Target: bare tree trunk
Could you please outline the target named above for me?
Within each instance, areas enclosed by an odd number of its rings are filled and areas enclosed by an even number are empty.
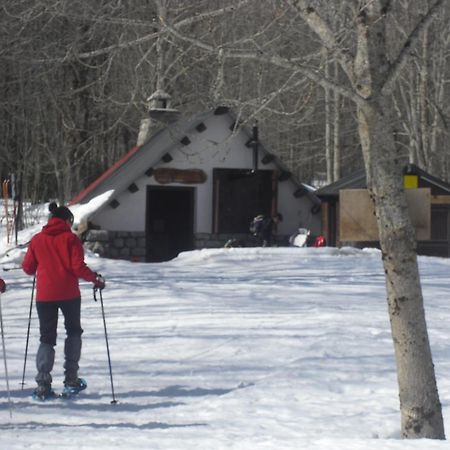
[[[333,157],[331,135],[331,123],[332,119],[331,112],[331,94],[330,90],[327,86],[324,90],[325,114],[325,151],[326,169],[326,173],[327,183],[329,184],[336,180],[333,177],[333,168],[334,164]],[[326,77],[329,78],[329,71],[328,52],[324,50],[324,63],[325,67],[324,72]]]
[[[419,104],[419,97],[416,86],[417,75],[414,73],[409,74],[410,87],[409,92],[409,109],[410,113],[408,119],[408,126],[406,129],[409,136],[410,154],[410,162],[421,166],[423,162],[422,154],[421,150],[420,125],[419,119],[420,115]]]
[[[333,181],[337,181],[341,176],[341,155],[340,132],[340,121],[341,97],[337,91],[334,91],[334,109],[333,132]],[[334,77],[337,83],[338,82],[339,72],[338,64],[334,61]]]
[[[381,14],[383,2],[372,2],[359,18],[358,33],[358,53],[355,62],[357,89],[365,101],[358,103],[358,125],[365,163],[369,192],[375,206],[387,288],[389,313],[397,365],[403,436],[407,438],[422,437],[440,439],[445,439],[441,406],[438,394],[426,324],[416,252],[415,234],[408,211],[402,180],[402,169],[395,144],[393,127],[395,110],[390,89],[384,83],[387,74],[379,68],[388,66],[385,53],[380,50],[386,48],[386,22]]]
[[[445,164],[446,158],[442,147],[440,147],[439,137],[443,129],[448,128],[442,119],[441,112],[446,102],[445,98],[447,81],[446,80],[446,75],[448,68],[447,60],[448,56],[447,50],[450,38],[447,31],[444,41],[446,45],[439,47],[432,57],[433,62],[432,67],[432,83],[434,87],[434,95],[432,101],[432,117],[430,133],[430,149],[429,160],[426,168],[434,175],[439,176],[447,176],[448,172],[445,169]],[[446,129],[446,134],[449,132]]]
[[[429,78],[428,61],[428,30],[424,30],[423,37],[421,44],[421,60],[419,76],[418,95],[419,116],[420,118],[419,125],[421,139],[419,148],[421,149],[421,154],[424,158],[420,162],[421,167],[425,168],[428,160],[429,152],[429,126],[428,121],[429,111],[428,104],[429,100],[428,91]]]
[[[393,156],[396,151],[392,133],[388,131],[391,127],[391,100],[381,97],[377,103],[371,102],[367,107],[358,109],[359,129],[365,158],[369,192],[374,202],[377,216],[387,288],[389,313],[396,357],[403,436],[407,438],[418,437],[441,439],[445,438],[440,400],[438,394],[427,330],[416,254],[415,249],[416,244],[414,230],[410,220],[402,183],[402,166]],[[377,147],[378,151],[374,151],[373,144]]]
[[[360,2],[356,20],[356,54],[351,57],[347,51],[337,52],[342,69],[348,76],[356,95],[354,99],[357,106],[359,136],[364,158],[369,193],[374,204],[377,218],[380,242],[386,279],[389,313],[397,365],[402,428],[402,435],[407,438],[426,438],[445,439],[441,406],[438,394],[426,324],[416,252],[415,234],[408,211],[405,194],[402,184],[402,165],[395,143],[393,126],[395,115],[395,107],[392,97],[393,84],[405,62],[410,51],[412,40],[417,44],[419,33],[426,29],[437,10],[444,4],[444,0],[436,0],[433,5],[418,23],[403,47],[399,51],[394,62],[389,60],[387,43],[388,37],[386,12],[389,8],[389,2],[382,0],[369,0]],[[306,0],[294,0],[295,5],[304,19],[330,49],[336,46],[333,33],[328,24],[315,8],[314,3]]]

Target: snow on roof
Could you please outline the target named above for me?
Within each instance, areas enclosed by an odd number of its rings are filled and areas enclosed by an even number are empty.
[[[74,216],[74,227],[81,223],[87,221],[90,215],[107,203],[114,194],[114,190],[110,190],[93,198],[88,202],[84,204],[71,204],[70,209]]]

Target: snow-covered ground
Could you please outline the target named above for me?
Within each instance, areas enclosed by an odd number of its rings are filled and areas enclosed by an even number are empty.
[[[34,386],[34,358],[38,342],[37,316],[33,309],[25,388],[21,388],[32,280],[20,270],[1,272],[8,285],[8,291],[1,296],[12,404],[12,419],[10,415],[2,360],[0,368],[0,445],[2,449],[168,449],[172,450],[261,449],[379,450],[394,449],[450,449],[446,441],[405,441],[400,439],[400,418],[394,361],[385,296],[384,281],[379,252],[348,249],[310,248],[236,249],[188,251],[169,263],[143,264],[109,260],[87,255],[88,264],[106,277],[107,287],[103,294],[117,404],[113,404],[100,302],[94,302],[90,285],[82,282],[84,341],[80,375],[87,379],[89,386],[76,400],[35,403],[30,396]],[[422,257],[420,263],[429,330],[446,428],[450,432],[450,260]],[[64,329],[61,323],[54,372],[54,389],[61,390]],[[13,250],[0,261],[4,268],[14,267],[19,261],[23,251]]]

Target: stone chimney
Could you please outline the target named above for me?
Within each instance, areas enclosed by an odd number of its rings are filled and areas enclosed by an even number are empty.
[[[138,147],[144,145],[150,137],[150,131],[153,123],[157,122],[167,125],[178,119],[180,113],[178,110],[171,108],[171,97],[168,93],[161,89],[157,89],[147,100],[148,113],[149,117],[142,119],[140,126],[137,142]]]

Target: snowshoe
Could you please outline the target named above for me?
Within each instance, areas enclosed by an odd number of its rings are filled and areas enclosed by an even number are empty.
[[[77,378],[76,380],[64,383],[64,388],[61,394],[62,399],[63,398],[70,398],[76,395],[87,387],[87,384],[85,380],[81,378]]]
[[[58,396],[53,389],[49,386],[43,385],[39,385],[35,390],[32,395],[33,400],[40,401],[45,402],[43,401],[52,400],[58,398]]]

